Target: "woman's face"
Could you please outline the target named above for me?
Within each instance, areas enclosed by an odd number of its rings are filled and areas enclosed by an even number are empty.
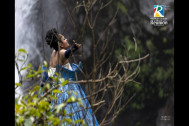
[[[67,49],[69,46],[69,44],[66,38],[61,34],[58,35],[60,35],[60,39],[61,41],[60,46],[65,49]]]

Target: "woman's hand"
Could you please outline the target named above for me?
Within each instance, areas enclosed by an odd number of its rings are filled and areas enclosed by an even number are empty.
[[[74,39],[73,41],[74,45],[76,45],[77,48],[80,48],[81,46],[81,44],[76,43]]]

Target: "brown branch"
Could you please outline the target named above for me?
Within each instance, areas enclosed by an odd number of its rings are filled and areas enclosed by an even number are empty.
[[[112,115],[114,116],[104,122],[104,125],[106,125],[110,123],[117,117],[121,110],[122,111],[125,107],[127,104],[128,106],[128,103],[132,100],[135,95],[136,97],[136,93],[134,94],[133,94],[125,104],[120,108],[118,106],[118,110],[116,110],[116,112]]]
[[[97,46],[104,35],[105,33],[114,22],[116,21],[115,18],[117,14],[118,10],[117,10],[112,19],[108,24],[105,29],[102,33],[97,41]]]
[[[102,9],[109,5],[112,1],[113,0],[111,0],[103,6],[100,8]]]
[[[129,63],[139,61],[144,59],[148,57],[150,55],[148,54],[145,56],[137,59],[126,61],[119,61],[119,63]]]
[[[75,112],[69,114],[67,115],[71,115],[80,111],[86,110],[87,109],[91,109],[91,107],[86,107],[88,108],[84,108],[80,110],[74,111]],[[104,100],[102,101],[101,101],[97,103],[93,104],[93,106],[97,106],[103,103],[105,103],[105,100]]]

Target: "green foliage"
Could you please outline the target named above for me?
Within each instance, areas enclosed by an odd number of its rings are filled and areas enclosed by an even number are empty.
[[[55,88],[51,87],[49,83],[46,83],[42,88],[38,85],[37,85],[30,90],[25,95],[16,97],[15,100],[15,125],[18,126],[44,126],[51,125],[55,126],[59,125],[63,123],[72,125],[78,123],[82,123],[80,124],[85,125],[83,120],[77,120],[74,122],[69,118],[65,118],[61,120],[59,120],[59,116],[67,116],[66,110],[64,110],[64,109],[68,103],[73,102],[79,102],[80,104],[81,99],[76,99],[75,97],[71,96],[65,102],[60,104],[53,107],[52,106],[50,102],[51,98],[56,100],[55,94],[59,93],[63,93],[61,91],[57,89],[59,86],[63,86],[67,84],[68,82],[69,81],[62,78],[57,77],[52,79],[56,81],[61,81],[61,84],[57,85],[57,87]],[[25,67],[21,68],[20,71],[25,71],[23,70],[27,70],[26,79],[31,78],[39,78],[42,72],[43,72],[39,66],[38,70],[32,70],[32,64],[28,63]],[[26,54],[27,56],[27,52],[23,49],[19,49],[18,52],[15,57],[17,62],[24,62],[27,60],[21,60],[16,57],[20,57],[20,55]],[[15,86],[20,86],[21,88],[22,84],[20,83],[15,83]],[[50,92],[45,95],[44,96],[45,91],[49,91]],[[47,66],[47,61],[43,63]],[[74,95],[78,95],[75,92]]]
[[[24,67],[25,68],[23,69],[28,71],[26,75],[26,79],[30,78],[34,78],[34,77],[38,78],[41,77],[41,72],[42,74],[43,70],[41,70],[41,66],[39,66],[38,70],[33,70],[32,68],[32,64],[28,63],[28,66]]]
[[[15,83],[15,86],[19,86],[22,87],[21,83]]]
[[[20,62],[25,62],[27,58],[27,51],[24,49],[18,49],[16,54],[15,55],[15,60],[19,61]]]
[[[151,40],[147,40],[146,43],[147,48],[152,52],[153,51],[157,50],[156,49],[155,45],[153,44]],[[153,53],[154,53],[155,52],[153,52]]]
[[[24,49],[21,48],[19,49],[18,50],[19,53],[23,53],[27,54],[27,51]]]
[[[135,102],[132,102],[131,105],[132,108],[137,109],[139,110],[144,108],[144,103],[139,104]]]
[[[117,6],[123,13],[127,13],[127,9],[126,8],[121,2],[117,2]]]
[[[131,36],[125,36],[124,40],[125,44],[125,47],[116,49],[114,53],[116,57],[120,57],[121,54],[123,58],[125,55],[125,59],[129,60],[139,58],[139,56],[143,56],[147,54],[145,53],[146,49],[149,51],[150,57],[149,57],[140,63],[140,73],[136,76],[136,80],[142,84],[138,84],[133,82],[129,82],[129,83],[125,85],[125,88],[124,97],[127,98],[131,95],[128,95],[136,92],[136,96],[131,104],[129,104],[129,108],[143,111],[142,110],[148,109],[149,104],[155,103],[153,104],[155,104],[154,108],[160,105],[156,105],[157,101],[160,102],[167,98],[171,93],[172,92],[174,87],[173,83],[174,77],[174,59],[173,61],[174,53],[174,48],[170,47],[169,40],[165,37],[162,38],[162,41],[156,40],[159,43],[155,43],[153,37],[152,39],[148,39],[142,44],[138,39],[136,44],[131,38]],[[128,73],[134,69],[137,65],[137,63],[133,63],[128,65]]]

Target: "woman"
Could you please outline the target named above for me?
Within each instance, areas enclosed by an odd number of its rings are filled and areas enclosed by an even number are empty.
[[[80,61],[79,65],[75,64],[70,65],[68,58],[77,50],[81,47],[81,44],[76,43],[73,39],[74,45],[70,47],[70,46],[66,38],[62,34],[58,34],[57,30],[54,28],[47,32],[45,39],[47,43],[50,47],[54,49],[51,55],[49,64],[48,77],[55,77],[57,76],[56,72],[60,73],[61,77],[65,79],[66,80],[76,81],[78,71],[82,68],[82,65]],[[68,84],[57,88],[63,93],[56,93],[55,95],[57,98],[57,100],[51,100],[52,106],[61,104],[71,97],[77,99],[82,99],[80,103],[78,102],[72,102],[66,105],[66,106],[63,111],[67,112],[65,113],[67,114],[58,118],[63,119],[67,118],[72,119],[72,122],[83,119],[85,125],[91,126],[95,125],[95,126],[99,125],[97,121],[95,116],[93,115],[91,107],[87,99],[85,94],[80,85],[81,84]],[[73,123],[70,125],[82,125],[79,123],[75,124]],[[63,125],[67,125],[69,124],[63,123]],[[57,84],[57,81],[52,84]]]

